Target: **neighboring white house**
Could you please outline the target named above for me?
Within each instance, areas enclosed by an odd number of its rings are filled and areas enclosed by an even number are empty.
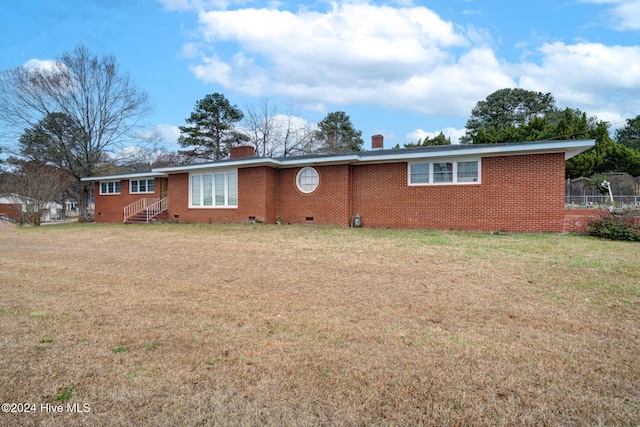
[[[74,212],[78,212],[79,206],[79,204],[77,200],[73,198],[67,198],[63,200],[64,208],[64,209],[68,216],[68,214]],[[95,204],[93,200],[90,200],[88,206],[88,211],[92,213],[95,209]]]
[[[8,194],[0,194],[0,212],[7,210],[4,214],[17,213],[18,207],[21,213],[27,213],[28,209],[28,206],[36,202],[35,200],[22,196],[14,194]],[[62,205],[55,202],[38,202],[43,205],[46,212],[42,221],[47,221],[56,220],[60,218],[63,209]]]

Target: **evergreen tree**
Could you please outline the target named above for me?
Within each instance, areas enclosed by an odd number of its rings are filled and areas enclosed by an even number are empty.
[[[424,140],[420,140],[416,143],[410,143],[404,144],[404,148],[408,148],[426,146],[432,146],[451,145],[451,140],[447,137],[441,132],[436,136],[432,138],[426,137],[425,136]]]
[[[627,119],[627,122],[625,126],[617,130],[615,134],[617,142],[623,144],[628,147],[633,149],[640,150],[640,115],[639,115],[632,119]]]
[[[190,149],[179,152],[190,159],[222,160],[228,156],[231,147],[247,141],[248,137],[236,130],[235,124],[243,119],[244,113],[236,106],[231,104],[222,94],[216,93],[207,95],[196,103],[194,110],[186,120],[189,126],[180,126],[181,135],[177,141],[181,146]]]
[[[315,138],[319,141],[320,145],[319,151],[323,153],[341,153],[361,151],[364,142],[362,138],[362,131],[355,130],[349,116],[344,112],[340,111],[330,113],[318,124],[318,128],[315,133]]]
[[[570,178],[587,177],[597,174],[611,172],[625,172],[635,176],[640,176],[640,156],[636,151],[616,142],[609,137],[609,124],[605,122],[599,122],[594,134],[596,141],[594,147],[587,151],[566,161],[566,176]]]
[[[514,134],[513,130],[527,125],[536,118],[543,117],[547,114],[556,110],[554,97],[549,93],[535,92],[517,88],[515,89],[501,89],[491,94],[483,101],[478,102],[472,111],[471,116],[466,124],[466,134],[460,139],[461,143],[496,143],[513,141]]]

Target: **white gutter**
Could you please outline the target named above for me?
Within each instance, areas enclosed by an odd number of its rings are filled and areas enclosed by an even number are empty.
[[[236,160],[206,163],[201,163],[189,165],[176,166],[157,168],[153,169],[154,172],[162,173],[166,174],[205,169],[218,168],[236,168],[242,166],[248,167],[261,166],[280,166],[281,162],[277,159],[256,157],[250,158],[240,158]]]
[[[279,167],[292,167],[318,165],[347,164],[380,163],[428,158],[475,157],[534,154],[564,152],[566,160],[589,149],[595,144],[595,140],[579,140],[577,141],[552,141],[527,145],[494,144],[481,146],[468,145],[463,149],[424,151],[414,151],[410,149],[403,149],[399,152],[380,155],[369,152],[357,153],[359,152],[333,156],[325,156],[302,158],[285,158],[281,159],[265,158],[242,158],[235,160],[216,163],[208,163],[152,169],[157,172],[174,173],[205,169],[266,166]]]
[[[159,172],[154,171],[150,172],[136,173],[111,175],[91,177],[87,177],[81,178],[81,181],[86,182],[101,180],[101,181],[129,179],[144,178],[167,177],[167,174]]]
[[[478,157],[490,157],[510,155],[521,155],[532,154],[555,153],[564,152],[566,160],[585,151],[594,146],[596,140],[581,140],[579,141],[569,141],[538,143],[535,145],[517,145],[499,144],[484,145],[480,148],[474,148],[474,145],[464,146],[470,148],[451,150],[441,150],[429,152],[395,153],[379,156],[363,156],[363,162],[383,162],[426,158],[455,157],[465,157],[469,156]]]

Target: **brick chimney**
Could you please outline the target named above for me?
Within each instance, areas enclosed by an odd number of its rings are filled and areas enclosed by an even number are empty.
[[[383,149],[384,147],[383,139],[384,139],[383,135],[377,134],[379,135],[376,135],[372,136],[372,149],[374,150]]]
[[[231,147],[230,152],[230,158],[239,158],[252,156],[256,153],[253,146],[245,145],[242,146],[237,146]]]

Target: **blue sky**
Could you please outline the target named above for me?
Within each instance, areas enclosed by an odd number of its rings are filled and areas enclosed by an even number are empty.
[[[443,132],[457,142],[474,105],[498,89],[509,87],[553,93],[559,107],[578,108],[611,123],[614,129],[640,113],[640,0],[545,0],[516,2],[511,0],[347,1],[153,0],[0,0],[0,70],[51,60],[82,43],[95,55],[115,55],[122,71],[128,72],[137,86],[148,93],[154,110],[145,124],[163,132],[169,150],[176,150],[177,126],[184,125],[195,104],[207,94],[220,92],[241,109],[256,108],[265,98],[282,113],[294,111],[296,117],[314,124],[331,111],[345,111],[365,140],[365,148],[369,148],[372,134],[384,134],[386,147]]]

